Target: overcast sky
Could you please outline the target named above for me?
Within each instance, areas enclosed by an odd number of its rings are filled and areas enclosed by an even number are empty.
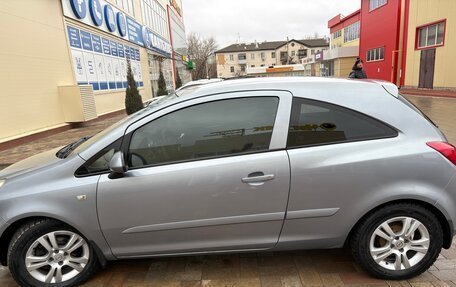
[[[316,31],[320,36],[329,35],[327,24],[328,20],[340,13],[343,15],[347,15],[360,8],[360,0],[249,0],[182,0],[185,26],[187,35],[192,32],[205,36],[215,36],[220,49],[234,43],[240,38],[241,42],[286,40],[286,37],[300,39],[314,35]]]

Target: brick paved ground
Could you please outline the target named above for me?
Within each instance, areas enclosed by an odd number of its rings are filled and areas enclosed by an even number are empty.
[[[207,287],[218,286],[236,287],[251,286],[271,287],[286,286],[413,286],[417,287],[434,286],[451,286],[456,287],[456,243],[451,249],[442,251],[440,256],[434,266],[422,275],[411,280],[405,281],[386,281],[374,279],[364,274],[354,262],[347,250],[320,250],[270,253],[261,253],[208,256],[183,257],[120,261],[111,263],[84,286],[124,286],[155,286],[159,287],[172,286],[186,287],[195,286]],[[68,131],[5,151],[0,152],[0,169],[4,166],[45,150],[65,144],[86,135],[95,133],[122,117],[118,116],[108,120],[91,124],[83,128]],[[456,99],[421,97],[408,97],[435,121],[446,134],[450,142],[456,144]],[[16,286],[7,268],[0,267],[0,286]]]
[[[82,137],[89,135],[93,135],[123,118],[126,115],[118,115],[101,121],[97,121],[78,128],[73,129],[63,132],[38,140],[9,149],[4,151],[0,151],[0,169],[11,164],[23,159],[50,149],[68,144]]]

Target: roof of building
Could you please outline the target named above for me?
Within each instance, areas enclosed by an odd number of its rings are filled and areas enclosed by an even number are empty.
[[[233,44],[215,52],[218,53],[237,52],[250,51],[273,50],[275,50],[287,44],[288,41],[269,41],[271,42],[264,41],[266,42],[247,43]],[[311,48],[316,47],[327,47],[330,45],[325,38],[316,38],[318,39],[289,40],[288,42],[297,42]]]
[[[338,25],[344,22],[349,21],[353,18],[357,18],[354,20],[359,20],[360,14],[361,14],[361,10],[359,9],[346,16],[344,16],[341,14],[339,14],[334,17],[328,21],[328,28],[332,29],[333,28],[337,25]]]

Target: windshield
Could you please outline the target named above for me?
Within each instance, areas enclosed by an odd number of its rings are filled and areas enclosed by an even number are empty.
[[[77,146],[78,147],[73,150],[79,153],[79,151],[83,150],[87,148],[97,141],[102,138],[121,125],[126,122],[133,118],[138,117],[145,113],[148,109],[148,107],[139,111],[124,118],[105,129],[99,132],[93,136],[88,140]]]
[[[177,97],[174,93],[170,95],[156,101],[145,107],[139,111],[124,118],[105,129],[96,134],[86,141],[82,142],[69,152],[70,155],[73,150],[77,153],[89,147],[103,137],[120,126],[129,121],[135,118],[141,118],[150,112],[150,110],[155,109],[176,98]]]

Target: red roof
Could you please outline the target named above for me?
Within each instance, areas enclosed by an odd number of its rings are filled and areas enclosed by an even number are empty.
[[[328,21],[328,28],[330,28],[330,32],[331,34],[343,28],[360,20],[360,9],[359,9],[354,12],[346,16],[341,16],[343,15],[339,14]]]

